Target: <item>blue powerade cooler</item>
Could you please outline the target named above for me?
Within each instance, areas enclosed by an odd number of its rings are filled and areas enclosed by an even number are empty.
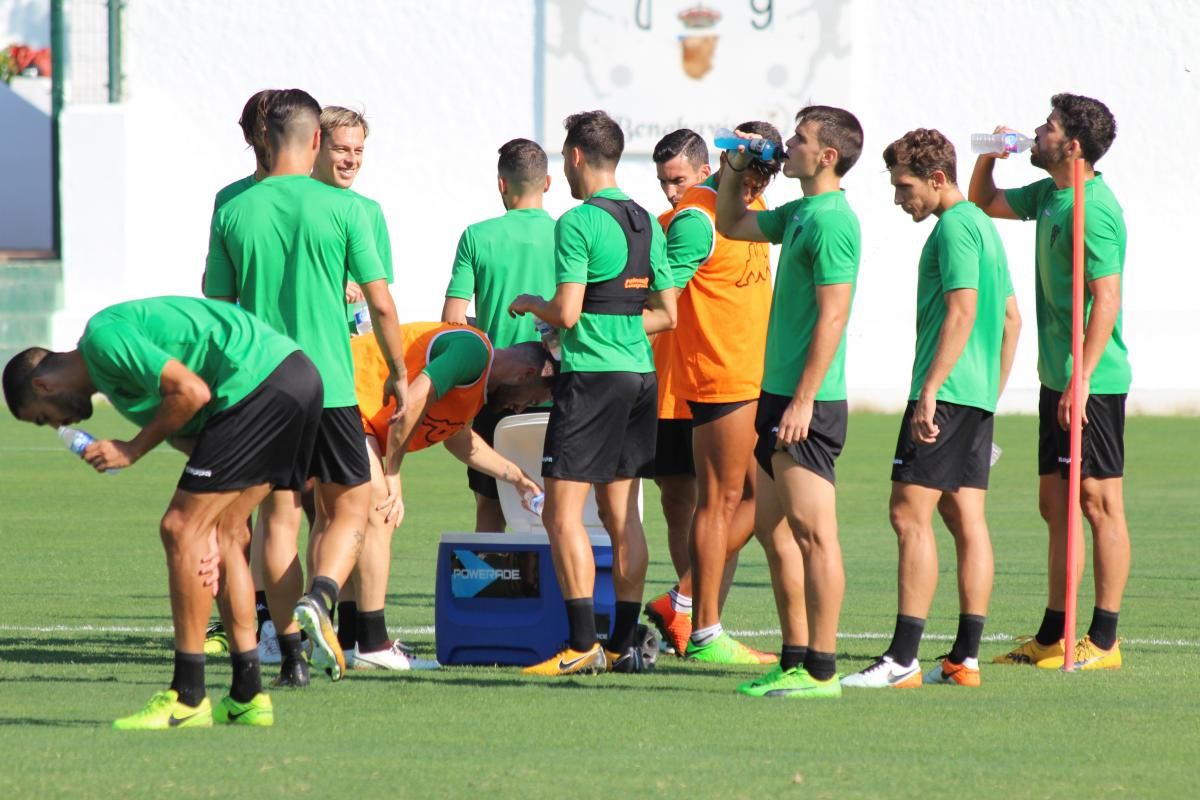
[[[564,600],[556,577],[548,539],[539,516],[525,509],[513,485],[498,483],[499,500],[511,533],[444,533],[439,547],[435,599],[437,660],[444,665],[531,665],[546,660],[560,650],[569,636]],[[500,421],[495,431],[494,448],[534,478],[540,474],[547,413],[514,415]],[[609,635],[615,611],[611,543],[599,520],[593,492],[589,492],[582,521],[589,535],[596,566],[594,596],[598,635],[603,641]]]
[[[568,626],[563,597],[556,576],[547,536],[543,531],[517,534],[474,533],[446,533],[442,537],[438,552],[436,590],[436,640],[438,661],[444,665],[530,665],[546,660],[560,650],[568,637]],[[591,534],[591,544],[596,563],[595,606],[598,633],[604,639],[610,630],[616,603],[612,582],[612,548],[607,536]]]

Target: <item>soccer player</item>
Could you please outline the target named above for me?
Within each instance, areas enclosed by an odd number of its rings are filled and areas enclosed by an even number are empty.
[[[141,711],[115,721],[114,728],[164,730],[179,727],[212,727],[213,721],[258,726],[273,725],[274,715],[270,698],[263,693],[254,626],[253,586],[244,552],[247,541],[246,517],[273,486],[297,489],[304,480],[303,467],[310,457],[321,411],[322,383],[316,368],[295,343],[243,311],[228,304],[182,297],[163,297],[117,304],[91,317],[75,351],[57,353],[34,347],[15,356],[4,369],[3,386],[9,408],[18,419],[40,425],[67,426],[92,416],[92,393],[103,392],[116,409],[142,430],[130,441],[104,440],[91,443],[81,455],[97,472],[128,467],[168,438],[190,456],[159,527],[167,562],[175,644],[174,675],[169,688],[155,694]],[[213,595],[230,639],[233,675],[230,693],[213,708],[205,693],[203,642]]]
[[[893,638],[885,654],[864,670],[841,679],[843,686],[874,688],[921,686],[922,682],[980,686],[978,652],[993,581],[993,558],[984,511],[989,472],[996,402],[1009,375],[1020,325],[1003,245],[993,223],[977,206],[966,200],[957,185],[955,148],[938,130],[916,129],[888,145],[883,154],[898,206],[918,224],[933,215],[938,219],[923,248],[918,266],[916,352],[907,407],[901,423],[893,464],[890,515],[899,545],[898,608]],[[938,580],[937,550],[932,523],[935,509],[939,511],[956,544],[960,609],[957,634],[949,653],[923,677],[916,656]]]
[[[769,211],[750,212],[745,205],[745,184],[751,157],[744,147],[727,157],[730,175],[718,188],[717,231],[731,240],[782,243],[768,327],[762,390],[756,416],[758,466],[755,531],[766,552],[783,633],[780,663],[763,676],[738,688],[751,696],[834,697],[842,695],[836,672],[836,633],[845,584],[836,517],[835,462],[843,447],[846,433],[845,336],[858,271],[861,244],[858,220],[841,191],[841,180],[861,154],[863,131],[856,117],[845,109],[808,105],[797,114],[794,134],[788,139],[781,172],[800,181],[804,197]]]
[[[351,344],[355,362],[356,391],[367,444],[372,454],[372,500],[363,552],[355,570],[358,583],[357,647],[347,657],[354,669],[408,670],[437,668],[437,662],[415,658],[408,647],[389,639],[383,610],[390,567],[392,534],[404,517],[400,470],[405,453],[420,450],[440,442],[459,459],[484,475],[513,484],[526,501],[543,490],[516,465],[495,452],[470,425],[485,406],[517,412],[550,399],[557,364],[540,342],[523,342],[494,350],[487,336],[480,330],[462,325],[430,322],[401,325],[409,381],[408,406],[402,417],[393,422],[394,404],[381,402],[382,386],[389,371],[375,340],[365,336],[355,337]]]
[[[497,168],[497,186],[505,214],[467,226],[459,240],[441,316],[443,322],[466,325],[468,304],[474,296],[476,323],[497,350],[519,343],[541,341],[532,317],[514,318],[507,314],[507,306],[518,294],[531,293],[546,297],[554,292],[554,220],[543,208],[543,197],[550,187],[546,152],[535,142],[518,137],[500,146]],[[495,478],[469,467],[466,480],[476,500],[476,531],[498,532],[505,530],[506,523],[500,506]],[[476,415],[471,427],[488,445],[492,444],[496,424],[511,412],[485,408]]]
[[[308,93],[294,89],[274,91],[264,103],[257,139],[269,157],[270,175],[223,206],[213,218],[205,290],[209,297],[239,301],[243,307],[298,342],[320,370],[324,384],[324,410],[308,475],[317,479],[317,495],[328,525],[313,531],[314,570],[309,591],[301,597],[302,579],[296,548],[299,526],[298,492],[275,492],[265,507],[264,563],[268,598],[282,653],[279,686],[306,686],[309,673],[300,648],[298,623],[314,643],[313,662],[338,681],[345,667],[344,656],[332,629],[329,613],[362,548],[370,493],[370,463],[359,425],[344,301],[345,282],[351,277],[362,287],[373,320],[374,334],[394,371],[386,390],[397,397],[402,412],[406,386],[397,316],[363,205],[354,196],[309,178],[321,145],[320,107]]]
[[[1081,529],[1067,534],[1072,324],[1074,162],[1083,160],[1086,198],[1085,313],[1082,371],[1082,442],[1080,504],[1092,530],[1095,603],[1091,624],[1085,636],[1073,644],[1072,658],[1079,669],[1117,669],[1123,664],[1116,631],[1120,606],[1129,571],[1130,545],[1123,498],[1125,402],[1132,378],[1122,330],[1121,311],[1126,232],[1122,209],[1095,164],[1110,148],[1116,134],[1116,121],[1107,107],[1096,99],[1065,93],[1052,96],[1050,116],[1036,130],[1030,163],[1047,171],[1049,177],[1018,189],[997,190],[992,176],[996,155],[979,156],[971,180],[968,197],[993,218],[1036,220],[1035,293],[1041,390],[1039,406],[1039,508],[1049,530],[1048,601],[1036,638],[995,659],[995,663],[1030,664],[1044,668],[1061,668],[1066,654],[1063,642],[1067,535],[1077,536],[1079,559],[1071,567],[1080,578],[1085,559]]]
[[[668,550],[679,582],[665,594],[652,599],[646,606],[646,615],[662,634],[664,647],[682,657],[691,631],[691,585],[688,540],[697,494],[693,454],[691,413],[686,401],[676,394],[677,370],[675,362],[674,331],[664,331],[651,338],[658,388],[658,422],[655,454],[654,479],[660,491],[660,502],[667,529]],[[679,129],[663,137],[656,145],[652,156],[660,186],[671,207],[658,216],[660,227],[666,231],[678,203],[688,189],[706,179],[711,173],[707,148],[702,137],[690,129]]]
[[[751,649],[723,631],[720,621],[723,579],[728,561],[733,559],[753,534],[755,475],[754,452],[756,403],[761,390],[762,362],[771,298],[769,244],[723,238],[715,229],[718,187],[731,173],[724,153],[718,173],[683,194],[667,232],[667,255],[678,289],[678,325],[674,331],[675,365],[680,374],[676,392],[688,402],[692,416],[698,500],[690,532],[690,582],[682,577],[669,608],[661,600],[648,605],[648,615],[667,623],[659,628],[679,636],[694,621],[694,628],[683,642],[689,659],[715,663],[773,663],[776,657]],[[780,169],[777,161],[754,160],[746,168],[743,200],[751,212],[766,211],[761,194]],[[772,141],[778,151],[783,147],[778,129],[766,122],[748,122],[738,128]],[[675,603],[682,599],[684,582],[692,586],[693,618],[681,618]]]
[[[546,496],[543,517],[566,606],[570,637],[563,651],[544,662],[525,669],[528,674],[559,675],[596,671],[641,672],[645,665],[634,643],[648,559],[644,532],[637,509],[637,478],[649,475],[654,463],[656,383],[648,335],[674,327],[676,307],[672,281],[666,264],[664,235],[654,219],[617,187],[615,172],[625,139],[618,123],[602,110],[568,116],[563,150],[564,170],[573,197],[585,202],[561,216],[555,228],[556,293],[549,299],[524,293],[511,303],[511,314],[532,313],[558,329],[563,361],[547,430],[543,459]],[[613,543],[613,575],[616,604],[614,625],[605,648],[598,643],[593,597],[595,566],[582,515],[589,488],[594,487],[600,514]]]

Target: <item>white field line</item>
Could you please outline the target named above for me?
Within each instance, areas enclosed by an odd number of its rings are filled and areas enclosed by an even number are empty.
[[[0,625],[0,632],[25,633],[105,633],[168,634],[173,632],[172,626],[134,626],[70,625],[32,626]],[[1187,648],[1200,648],[1200,641],[1156,638],[1123,638],[1122,642],[1128,645],[1144,645]],[[884,641],[890,640],[892,634],[880,632],[865,632],[847,633],[838,633],[840,639],[857,640]],[[758,629],[754,630],[729,630],[730,634],[736,637],[772,637],[781,635],[779,629]],[[399,635],[432,635],[436,631],[432,625],[391,629]],[[996,642],[1015,641],[1016,637],[1003,633],[993,633],[983,637],[983,641]],[[923,636],[924,640],[941,641],[952,641],[955,637],[949,634],[928,633]]]

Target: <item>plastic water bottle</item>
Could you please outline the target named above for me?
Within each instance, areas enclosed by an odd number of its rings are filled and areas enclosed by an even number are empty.
[[[1027,150],[1033,145],[1033,140],[1023,134],[1013,132],[986,134],[971,134],[971,150],[976,154],[1009,153],[1019,153]]]
[[[364,301],[360,301],[353,306],[353,317],[357,332],[360,336],[361,335],[373,332],[373,327],[368,306]]]
[[[529,502],[529,506],[532,511],[539,516],[541,516],[544,507],[545,497],[544,493],[538,493],[531,498]]]
[[[57,430],[58,436],[65,446],[74,454],[82,458],[84,452],[89,445],[96,441],[95,437],[83,430],[61,425]],[[106,473],[115,474],[121,470],[118,469],[107,469]]]
[[[721,128],[716,131],[714,142],[715,146],[725,151],[737,151],[740,146],[744,146],[753,157],[765,162],[771,162],[775,157],[777,152],[776,145],[769,140],[760,138],[752,139],[741,138],[728,128]]]
[[[556,362],[557,361],[561,362],[561,350],[558,333],[556,329],[543,320],[535,318],[535,328],[540,336],[544,345]]]

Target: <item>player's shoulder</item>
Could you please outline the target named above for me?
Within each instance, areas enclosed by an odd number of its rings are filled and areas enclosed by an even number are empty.
[[[382,208],[379,202],[371,198],[361,194],[351,189],[346,189],[345,192],[355,199],[362,208],[372,217],[382,215]]]

